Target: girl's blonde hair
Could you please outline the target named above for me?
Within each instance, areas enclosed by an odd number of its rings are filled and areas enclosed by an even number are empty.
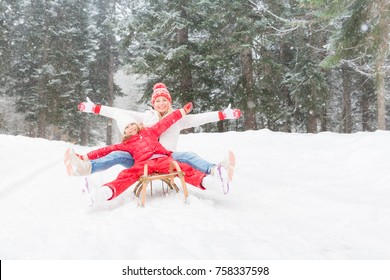
[[[131,135],[124,135],[122,139],[122,143],[127,141],[128,140],[133,136]],[[144,126],[143,126],[142,122],[141,124],[135,123],[136,124],[138,128],[138,132],[142,130]],[[131,124],[133,124],[132,122]],[[127,129],[127,126],[126,127]]]
[[[162,114],[158,113],[159,119],[160,120],[164,118],[175,111],[174,110],[172,107],[172,104],[170,104],[168,110],[165,114],[161,115]],[[122,142],[124,142],[130,139],[131,137],[131,135],[127,135],[126,137],[126,135],[122,138]],[[142,122],[141,124],[136,123],[139,129],[138,131],[142,130],[144,126],[143,126]]]

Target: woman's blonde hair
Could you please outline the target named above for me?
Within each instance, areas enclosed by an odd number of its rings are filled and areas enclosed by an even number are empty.
[[[170,104],[168,110],[165,114],[161,115],[162,114],[158,113],[159,119],[160,120],[164,118],[168,115],[172,113],[173,111],[174,113],[174,109],[172,108],[172,104]]]

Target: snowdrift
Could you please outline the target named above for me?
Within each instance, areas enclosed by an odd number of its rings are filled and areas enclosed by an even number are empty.
[[[138,199],[133,197],[131,188],[120,197],[100,207],[86,207],[81,190],[84,177],[68,177],[63,164],[63,154],[70,143],[17,136],[0,135],[0,171],[0,259],[94,259],[134,259],[209,259],[260,259],[277,260],[302,259],[325,260],[390,259],[390,183],[390,133],[385,131],[350,134],[319,133],[315,135],[278,133],[267,130],[255,131],[180,135],[178,151],[190,150],[213,162],[219,162],[227,149],[235,151],[237,165],[230,193],[226,196],[210,191],[202,191],[189,185],[190,205],[185,205],[181,194],[171,193],[165,196],[157,185],[152,196],[148,195],[145,208],[137,208]],[[115,167],[109,170],[90,176],[94,184],[101,185],[116,177],[121,168]],[[84,153],[94,148],[74,146],[76,152]]]

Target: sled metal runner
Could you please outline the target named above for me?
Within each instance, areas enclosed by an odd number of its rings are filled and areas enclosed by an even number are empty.
[[[141,199],[140,207],[144,207],[146,199],[147,186],[150,185],[152,191],[152,182],[156,180],[160,180],[167,185],[169,189],[174,189],[178,193],[180,188],[175,184],[174,179],[178,177],[181,181],[181,185],[183,190],[185,203],[188,203],[188,191],[184,177],[184,173],[181,169],[179,165],[176,161],[171,161],[170,166],[169,173],[165,174],[156,173],[148,174],[148,166],[146,163],[144,166],[144,174],[140,177],[136,186],[135,187],[133,192],[136,197],[140,197]]]

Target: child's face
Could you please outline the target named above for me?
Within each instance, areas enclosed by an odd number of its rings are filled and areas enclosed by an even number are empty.
[[[169,109],[171,105],[171,104],[168,99],[162,96],[156,98],[154,104],[153,102],[153,106],[154,110],[155,110],[161,114],[165,114]]]
[[[132,136],[138,133],[139,129],[138,125],[135,123],[131,123],[127,125],[124,131],[125,136]]]

